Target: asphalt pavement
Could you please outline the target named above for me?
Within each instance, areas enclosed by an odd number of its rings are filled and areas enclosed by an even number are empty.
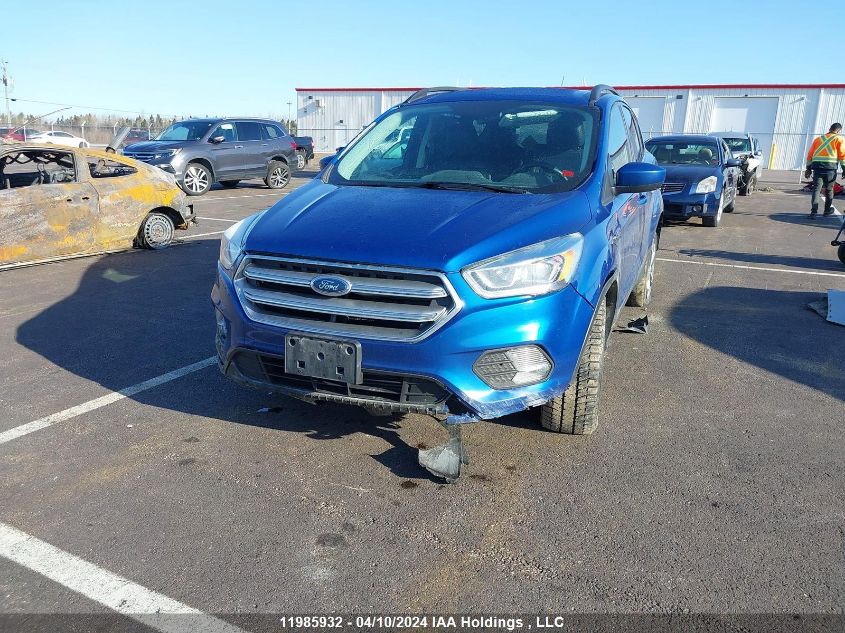
[[[533,411],[471,426],[463,434],[472,462],[457,485],[436,482],[416,462],[417,450],[443,441],[442,427],[426,416],[372,417],[363,410],[332,405],[314,406],[233,385],[208,361],[214,353],[210,295],[221,232],[232,223],[288,195],[248,182],[233,190],[217,189],[194,201],[200,222],[165,252],[131,251],[2,272],[0,278],[0,615],[122,612],[97,594],[110,573],[126,580],[137,598],[145,590],[218,618],[205,631],[232,624],[253,631],[246,616],[265,613],[570,612],[580,613],[841,614],[845,603],[845,354],[845,328],[827,322],[805,306],[830,288],[845,289],[845,270],[829,243],[842,219],[807,221],[808,197],[789,188],[740,199],[719,229],[704,228],[697,220],[663,229],[648,334],[613,333],[605,367],[599,430],[587,439],[543,432]],[[114,630],[151,630],[126,618]],[[22,629],[39,623],[24,617],[13,622]],[[65,573],[72,559],[90,564]],[[643,311],[627,308],[624,319],[640,317]],[[17,529],[28,538],[12,547]],[[290,187],[307,183],[305,172]]]

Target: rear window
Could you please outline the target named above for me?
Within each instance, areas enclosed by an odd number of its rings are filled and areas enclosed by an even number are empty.
[[[242,122],[237,122],[238,134],[238,140],[243,141],[257,141],[262,139],[261,130],[261,124],[257,122]]]

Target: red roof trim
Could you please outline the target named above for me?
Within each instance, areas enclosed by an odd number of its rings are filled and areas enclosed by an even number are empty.
[[[793,88],[816,89],[845,89],[845,84],[795,84],[774,83],[770,84],[679,84],[657,85],[625,85],[615,86],[619,90],[651,90],[670,89],[674,90],[695,89],[786,89]],[[388,91],[411,92],[421,89],[412,87],[330,87],[328,88],[295,88],[296,92],[349,92],[372,91]],[[575,89],[591,89],[593,86],[549,86],[554,88]]]

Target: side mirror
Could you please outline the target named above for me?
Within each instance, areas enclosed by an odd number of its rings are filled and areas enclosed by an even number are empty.
[[[727,167],[741,167],[742,163],[742,160],[732,158],[725,161],[727,162],[725,163]]]
[[[763,153],[761,150],[757,150],[752,154],[756,157],[762,157]]]
[[[336,148],[336,154],[338,154],[342,152],[345,148],[345,146],[341,146]]]
[[[615,194],[642,193],[659,189],[663,185],[666,173],[664,168],[653,164],[640,162],[632,162],[624,165],[616,172]]]
[[[209,139],[209,142],[215,144],[219,144],[225,141],[225,137],[221,135],[220,136],[216,136]]]

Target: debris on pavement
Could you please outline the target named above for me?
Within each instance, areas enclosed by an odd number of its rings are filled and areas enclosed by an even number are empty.
[[[626,326],[621,326],[616,328],[617,332],[645,334],[648,332],[648,316],[646,315],[630,321]]]

